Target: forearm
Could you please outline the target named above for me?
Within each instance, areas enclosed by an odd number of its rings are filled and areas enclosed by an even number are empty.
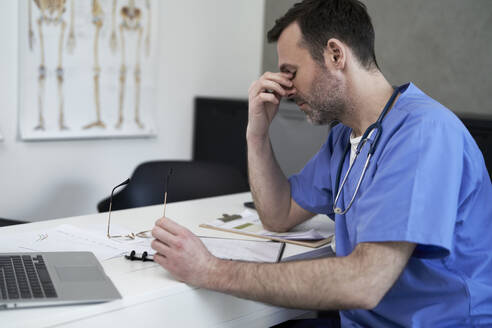
[[[203,287],[231,294],[244,298],[251,299],[285,307],[326,310],[331,309],[354,309],[358,308],[371,309],[376,306],[399,277],[415,248],[415,244],[403,242],[388,242],[384,243],[360,243],[349,256],[327,258],[315,260],[273,264],[238,262],[234,261],[216,260],[210,269],[207,281]]]
[[[247,136],[248,148],[248,164],[250,185],[255,205],[261,220],[265,228],[274,231],[286,231],[294,225],[288,222],[288,218],[291,202],[290,184],[280,168],[275,158],[269,138],[257,138]]]
[[[235,295],[242,298],[255,300],[279,306],[317,310],[359,308],[366,308],[371,306],[364,297],[364,287],[361,281],[360,271],[343,258],[331,258],[329,259],[273,264],[252,263],[220,260],[217,264],[215,278],[207,288]]]
[[[240,297],[286,307],[313,309],[326,309],[371,308],[375,307],[398,278],[415,248],[415,244],[404,242],[361,243],[357,245],[352,253],[348,256],[296,262],[270,264],[222,260],[215,257],[207,250],[202,242],[190,231],[168,218],[160,218],[152,230],[152,247],[156,252],[154,260],[179,280],[195,286],[232,294]]]

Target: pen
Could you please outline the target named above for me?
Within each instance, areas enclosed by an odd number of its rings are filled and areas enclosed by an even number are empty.
[[[277,263],[281,262],[281,261],[285,247],[286,243],[284,242],[282,242],[280,248],[276,262]]]

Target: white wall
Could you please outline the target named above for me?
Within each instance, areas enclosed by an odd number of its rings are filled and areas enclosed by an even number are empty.
[[[38,220],[86,214],[96,212],[96,203],[108,195],[112,187],[129,176],[137,164],[150,159],[190,159],[192,150],[193,98],[197,95],[246,98],[249,84],[260,75],[261,64],[264,0],[233,1],[227,0],[159,0],[160,65],[159,69],[158,102],[156,117],[157,137],[149,139],[129,139],[74,141],[24,142],[18,140],[17,98],[18,88],[17,70],[18,66],[17,53],[17,0],[0,0],[0,133],[4,139],[0,144],[0,216],[13,219]]]

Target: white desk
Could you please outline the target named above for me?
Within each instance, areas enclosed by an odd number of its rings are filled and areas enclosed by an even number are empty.
[[[304,314],[307,311],[281,308],[246,300],[207,290],[190,287],[183,283],[177,281],[161,267],[152,262],[129,261],[122,258],[115,258],[101,263],[123,297],[121,300],[99,304],[0,311],[0,324],[1,328],[12,327],[48,327],[52,326],[73,327],[138,327],[142,326],[177,327],[267,327]],[[198,235],[221,237],[233,237],[229,234],[198,227],[200,223],[206,222],[223,214],[241,213],[244,209],[243,202],[252,200],[249,193],[239,194],[167,204],[166,214]],[[152,228],[156,219],[162,216],[163,205],[152,206],[113,212],[112,222],[140,231]],[[81,227],[107,221],[107,213],[53,220],[0,228],[0,238],[14,232],[36,230],[57,226],[66,223]],[[284,256],[294,255],[311,249],[293,245],[287,245]],[[246,236],[242,239],[254,239]]]

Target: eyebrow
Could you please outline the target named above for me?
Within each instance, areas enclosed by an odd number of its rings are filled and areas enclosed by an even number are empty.
[[[295,70],[298,68],[294,65],[288,64],[282,64],[280,67],[280,71],[283,72],[289,72],[289,68]]]

